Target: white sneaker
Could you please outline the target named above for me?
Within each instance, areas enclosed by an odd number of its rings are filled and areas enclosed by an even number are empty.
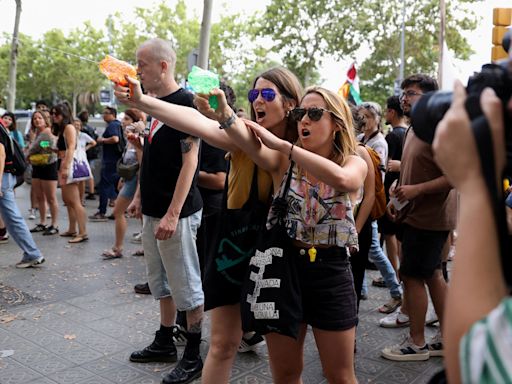
[[[379,320],[379,326],[386,328],[397,328],[406,327],[410,325],[410,321],[408,315],[402,313],[400,309]],[[438,320],[437,316],[435,312],[428,310],[426,316],[425,325],[430,326],[437,322]]]
[[[412,339],[409,335],[405,335],[403,341],[396,345],[384,348],[381,352],[382,357],[387,358],[385,359],[396,361],[424,361],[429,359],[430,355],[429,348],[427,344],[423,346],[419,346],[415,344]]]
[[[29,214],[28,219],[31,220],[35,220],[36,218],[36,210],[35,208],[33,209],[29,209]]]
[[[138,244],[142,244],[142,232],[139,232],[137,235],[133,236],[131,240],[130,239],[131,243]]]
[[[402,313],[400,309],[379,320],[379,326],[386,328],[397,328],[406,327],[410,325],[410,321],[408,315]]]

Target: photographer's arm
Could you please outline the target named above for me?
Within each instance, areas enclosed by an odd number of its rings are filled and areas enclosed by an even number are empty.
[[[459,346],[462,338],[474,323],[482,318],[495,308],[506,295],[506,287],[501,268],[497,231],[490,200],[481,170],[475,141],[471,131],[470,122],[464,107],[465,91],[461,83],[457,83],[454,92],[454,100],[451,107],[439,125],[433,145],[436,160],[454,187],[460,192],[460,215],[456,251],[459,256],[455,259],[450,288],[448,292],[443,333],[445,341],[445,357],[449,383],[461,383],[460,351]],[[501,105],[493,91],[485,90],[480,101],[492,128],[498,170],[503,169],[504,162],[503,127]],[[456,146],[460,151],[452,151]]]

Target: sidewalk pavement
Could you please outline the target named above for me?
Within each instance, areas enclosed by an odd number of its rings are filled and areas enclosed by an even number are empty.
[[[89,242],[69,246],[65,238],[57,236],[46,236],[36,233],[34,237],[47,261],[38,268],[17,269],[13,266],[21,259],[21,252],[11,238],[7,244],[0,245],[0,384],[108,384],[112,383],[135,384],[160,383],[162,377],[174,367],[172,363],[130,363],[128,358],[132,351],[145,347],[152,341],[159,324],[158,304],[151,297],[133,293],[133,284],[146,282],[144,258],[130,255],[140,246],[125,241],[124,258],[105,261],[100,256],[101,252],[111,246],[114,236],[114,222],[88,222]],[[380,350],[388,345],[397,343],[404,330],[379,328],[378,321],[383,316],[375,309],[389,299],[386,289],[370,287],[370,299],[361,302],[360,321],[357,331],[356,373],[360,383],[426,383],[430,377],[442,367],[442,359],[435,357],[423,362],[391,362],[380,357]],[[260,347],[257,351],[238,355],[232,371],[231,383],[272,384],[266,347]],[[307,384],[326,383],[312,335],[308,330],[305,347],[303,382]],[[29,186],[25,184],[16,190],[18,205],[26,218],[29,205]],[[203,333],[202,354],[206,356],[209,337],[209,319],[207,314]],[[60,214],[59,226],[62,231],[66,230],[67,215],[58,191]],[[127,239],[140,228],[138,221],[130,218]],[[87,214],[95,213],[98,202],[87,200]],[[31,228],[38,222],[32,220],[27,222]],[[427,329],[428,334],[432,335],[436,329]],[[372,271],[368,274],[372,279],[377,274]]]

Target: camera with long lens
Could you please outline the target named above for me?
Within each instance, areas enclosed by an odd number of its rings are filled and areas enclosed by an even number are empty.
[[[512,174],[512,108],[506,106],[512,101],[512,61],[510,58],[495,64],[485,64],[480,71],[469,78],[467,88],[467,98],[465,104],[465,108],[470,118],[473,123],[484,115],[480,105],[480,95],[486,87],[492,88],[502,103],[504,114],[506,150],[507,157],[506,174]],[[432,143],[437,126],[452,103],[452,92],[437,91],[427,93],[414,105],[411,116],[413,129],[417,137],[426,142]],[[512,29],[504,36],[502,45],[507,52],[511,49]]]

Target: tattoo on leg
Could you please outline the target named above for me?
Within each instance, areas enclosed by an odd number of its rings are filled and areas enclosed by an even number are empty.
[[[192,146],[192,143],[185,140],[180,140],[181,150],[182,153],[187,153],[191,150]]]
[[[197,322],[189,325],[188,333],[200,333],[202,328],[202,321],[200,320]]]

